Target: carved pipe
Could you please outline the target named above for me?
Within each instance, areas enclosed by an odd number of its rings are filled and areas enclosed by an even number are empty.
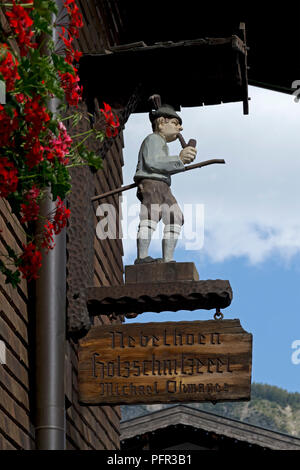
[[[196,143],[197,143],[195,139],[190,139],[187,144],[185,140],[182,135],[182,134],[179,133],[177,137],[179,140],[181,144],[182,148],[184,148],[188,146],[194,147],[194,148],[196,147]]]

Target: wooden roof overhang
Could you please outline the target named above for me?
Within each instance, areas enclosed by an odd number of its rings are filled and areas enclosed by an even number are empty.
[[[85,53],[102,53],[117,44],[125,44],[143,41],[148,45],[152,45],[159,41],[171,41],[175,43],[184,39],[194,40],[200,37],[226,38],[233,34],[240,34],[239,25],[242,21],[246,26],[248,53],[248,75],[249,85],[257,86],[267,89],[290,94],[294,93],[293,82],[300,79],[300,61],[297,59],[300,55],[299,27],[298,22],[300,7],[298,3],[292,9],[282,8],[280,4],[271,4],[260,2],[256,5],[248,2],[202,2],[201,7],[193,0],[186,0],[180,6],[159,0],[153,0],[141,4],[141,0],[90,0],[86,2],[82,0],[77,0],[84,16],[84,27],[81,33],[81,50]],[[179,70],[176,65],[173,70]]]
[[[149,111],[147,100],[149,96],[155,93],[160,94],[163,102],[173,105],[179,111],[181,106],[188,107],[219,104],[224,103],[242,101],[244,113],[248,114],[247,50],[245,42],[236,35],[224,38],[205,38],[175,42],[162,42],[149,46],[142,42],[126,45],[111,47],[110,51],[100,54],[86,54],[81,58],[79,72],[84,94],[90,110],[92,110],[95,97],[101,105],[104,100],[116,109],[126,106],[133,92],[139,84],[143,95],[134,111],[140,113]]]
[[[295,2],[292,9],[284,8],[281,3],[259,2],[201,2],[201,5],[193,0],[186,0],[178,5],[173,3],[154,0],[141,4],[140,0],[123,0],[118,2],[118,6],[122,23],[120,38],[121,43],[137,42],[141,40],[150,45],[158,41],[171,40],[175,42],[184,39],[195,39],[201,37],[227,37],[232,34],[240,35],[239,26],[241,22],[245,23],[248,51],[248,64],[250,68],[248,72],[249,85],[258,86],[263,88],[291,94],[295,92],[291,84],[300,77],[300,44],[299,21],[300,6],[299,2]],[[98,3],[103,0],[91,0]]]

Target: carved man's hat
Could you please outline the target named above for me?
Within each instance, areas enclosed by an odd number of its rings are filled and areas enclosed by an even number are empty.
[[[160,117],[175,118],[179,120],[180,125],[182,124],[182,120],[180,116],[176,113],[175,109],[171,106],[166,104],[164,104],[160,106],[155,110],[151,110],[149,114],[149,118],[152,123],[158,118]]]

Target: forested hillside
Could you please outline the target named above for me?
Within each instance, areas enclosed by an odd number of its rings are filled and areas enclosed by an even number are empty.
[[[285,390],[278,387],[265,384],[252,383],[251,401],[247,402],[233,402],[219,403],[215,405],[208,403],[194,403],[189,405],[202,410],[226,417],[239,420],[245,422],[280,432],[300,437],[300,393],[290,393]],[[171,405],[136,405],[132,406],[122,406],[122,420],[126,420],[149,413],[149,412],[164,408]]]

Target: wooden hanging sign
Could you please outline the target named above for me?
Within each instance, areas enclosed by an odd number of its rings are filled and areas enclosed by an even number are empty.
[[[250,400],[252,351],[252,335],[243,330],[239,320],[210,320],[208,321],[139,323],[101,326],[92,328],[86,337],[80,341],[79,352],[79,399],[82,404],[94,405],[109,404],[165,403],[180,402],[212,402]]]

